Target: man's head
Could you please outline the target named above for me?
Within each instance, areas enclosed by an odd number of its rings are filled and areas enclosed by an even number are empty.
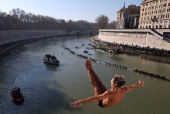
[[[112,89],[114,87],[119,87],[123,86],[126,82],[124,76],[119,75],[115,75],[112,79],[111,81],[111,85]]]

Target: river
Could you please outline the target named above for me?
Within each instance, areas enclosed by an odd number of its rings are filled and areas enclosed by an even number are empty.
[[[90,54],[93,54],[93,56],[89,56],[83,52],[86,48],[90,42],[90,36],[87,35],[82,37],[72,36],[62,37],[58,38],[46,39],[41,41],[37,41],[29,43],[19,46],[12,50],[10,55],[0,60],[0,114],[109,114],[113,113],[118,114],[170,114],[170,92],[169,90],[170,86],[170,82],[141,74],[131,71],[135,68],[145,70],[162,75],[164,75],[168,78],[170,78],[170,64],[166,64],[149,61],[140,59],[139,56],[122,54],[113,54],[101,52],[94,50],[88,50]],[[145,87],[143,87],[133,90],[125,95],[125,98],[118,104],[114,106],[110,107],[104,109],[99,107],[96,102],[82,105],[78,108],[74,108],[70,107],[70,103],[72,103],[74,98],[78,99],[78,100],[87,98],[94,95],[93,87],[91,85],[89,81],[88,75],[84,65],[85,59],[77,56],[62,48],[62,44],[78,54],[86,55],[87,56],[98,60],[100,63],[92,62],[92,66],[107,89],[111,89],[110,82],[111,78],[116,74],[120,75],[124,75],[127,83],[124,85],[127,86],[137,84],[139,79],[145,82]],[[19,105],[14,104],[11,99],[10,94],[11,88],[16,87],[16,86],[20,87],[23,94],[25,98],[23,104]],[[54,54],[60,61],[60,65],[58,66],[46,64],[42,61],[45,54]],[[107,62],[114,63],[120,65],[127,66],[128,70],[102,64],[101,62]],[[150,57],[162,59],[166,60],[170,60],[170,58],[158,57],[154,56],[150,56]],[[77,50],[75,46],[81,47]],[[83,43],[86,46],[82,46]],[[62,52],[64,53],[62,56]]]

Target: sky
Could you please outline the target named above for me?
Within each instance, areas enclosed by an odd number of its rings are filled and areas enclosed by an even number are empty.
[[[41,15],[53,17],[57,19],[65,19],[66,21],[70,19],[75,21],[80,20],[85,20],[89,22],[95,22],[95,20],[98,16],[103,14],[109,18],[109,22],[118,20],[117,19],[117,12],[121,7],[122,9],[125,1],[125,6],[128,7],[128,5],[133,4],[139,6],[140,6],[140,3],[144,0],[0,0],[0,11],[3,12],[9,13],[10,10],[18,8],[23,10],[27,13],[33,13],[37,15],[39,14]]]

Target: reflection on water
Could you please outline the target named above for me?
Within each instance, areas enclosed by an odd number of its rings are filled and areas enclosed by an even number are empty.
[[[103,53],[98,51],[92,50],[88,50],[90,54],[94,56],[90,56],[84,53],[84,51],[90,42],[89,36],[79,37],[73,36],[71,37],[49,39],[41,41],[34,42],[20,46],[11,51],[11,55],[7,56],[6,58],[0,59],[0,114],[18,113],[21,114],[39,114],[37,113],[44,114],[72,114],[101,114],[105,113],[109,114],[114,112],[123,114],[127,113],[132,114],[144,114],[142,113],[149,114],[151,113],[156,114],[166,114],[170,113],[169,107],[170,101],[170,90],[169,92],[170,82],[162,80],[152,77],[140,74],[132,71],[135,68],[145,70],[163,75],[170,79],[169,72],[170,65],[149,61],[139,59],[139,56],[130,55],[122,54],[115,54]],[[145,87],[134,90],[126,94],[125,98],[118,104],[114,106],[105,109],[101,109],[96,103],[86,104],[74,109],[69,106],[72,101],[73,103],[73,98],[82,99],[95,95],[92,87],[89,81],[88,75],[84,65],[85,59],[77,56],[62,48],[62,45],[66,46],[76,53],[88,56],[97,60],[100,62],[99,64],[92,62],[94,69],[105,86],[110,90],[110,80],[115,74],[124,75],[126,80],[126,86],[131,85],[137,83],[139,79],[145,81]],[[24,104],[20,105],[15,105],[12,101],[10,97],[10,90],[15,86],[19,86],[25,98]],[[52,54],[56,55],[58,60],[60,61],[60,65],[58,66],[46,64],[42,60],[45,54]],[[129,70],[119,68],[102,64],[101,62],[107,62],[125,66],[127,66]],[[170,58],[158,57],[160,59],[168,60]],[[76,49],[75,46],[80,47],[79,49]],[[83,43],[86,46],[82,46]]]

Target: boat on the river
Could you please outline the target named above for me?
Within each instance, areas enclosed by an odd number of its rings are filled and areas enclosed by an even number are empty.
[[[94,54],[89,54],[87,55],[92,56]]]
[[[90,42],[88,45],[94,47],[92,48],[96,48],[96,46],[91,44]]]
[[[152,61],[157,62],[170,64],[170,61],[165,61],[163,60],[150,58],[141,56],[139,58]]]
[[[146,71],[139,70],[135,68],[133,71],[147,75],[157,78],[165,80],[170,81],[170,79],[166,78],[165,76],[161,76],[157,74],[150,73]]]
[[[45,63],[47,63],[55,65],[59,65],[60,61],[53,55],[48,54],[46,55],[45,55],[43,59]]]
[[[14,87],[11,91],[11,98],[14,103],[22,103],[24,101],[24,97],[22,93],[23,92],[21,92],[19,87]]]
[[[84,53],[88,53],[88,51],[84,50]]]
[[[79,47],[75,46],[76,49],[79,49]]]
[[[94,48],[86,47],[86,49],[91,50]]]

